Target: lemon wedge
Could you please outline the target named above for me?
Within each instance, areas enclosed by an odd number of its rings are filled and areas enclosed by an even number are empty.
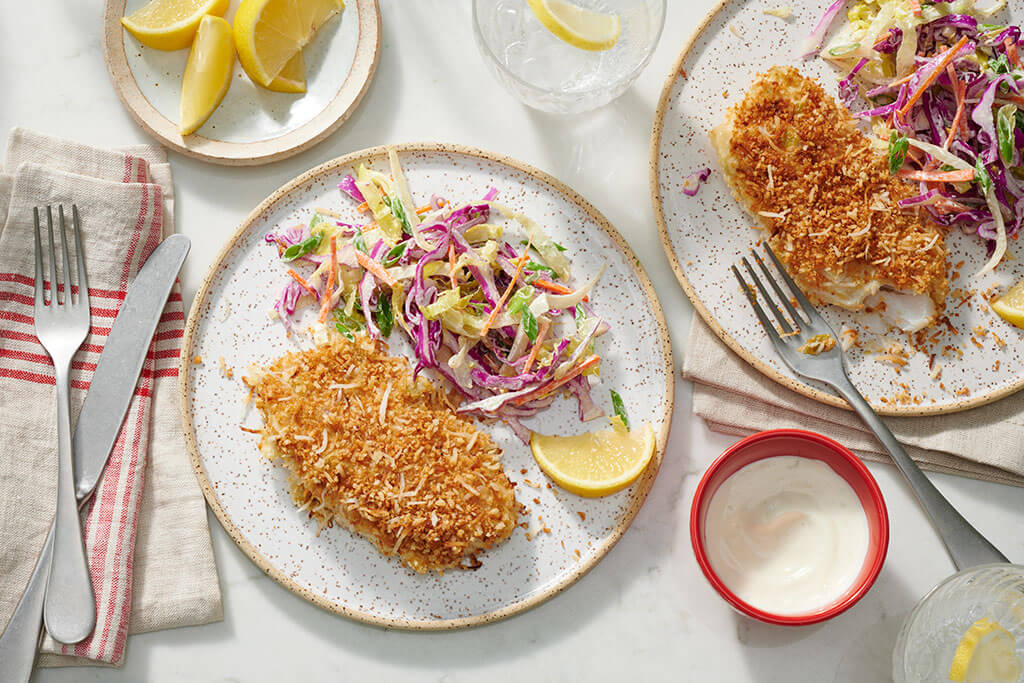
[[[275,78],[267,87],[268,89],[279,92],[292,93],[304,93],[306,90],[304,54],[301,51],[296,53],[294,57],[287,62],[280,73]]]
[[[632,484],[645,470],[655,451],[655,435],[649,423],[640,428],[629,431],[620,427],[572,436],[548,436],[536,433],[531,434],[530,446],[535,459],[543,471],[560,486],[573,493],[587,497],[597,497],[612,494]]]
[[[176,50],[188,47],[192,42],[203,15],[223,16],[229,5],[229,0],[153,0],[137,11],[121,19],[122,25],[145,46],[161,50]]]
[[[621,29],[621,23],[618,15],[592,11],[562,0],[528,0],[529,7],[544,26],[560,39],[579,49],[594,51],[601,51],[609,49],[617,42]]]
[[[282,89],[290,84],[295,89],[300,81],[304,90],[304,74],[298,79],[300,62],[292,62],[324,23],[344,8],[344,0],[242,0],[235,14],[233,28],[235,43],[241,65],[252,80],[261,86],[270,88],[281,74],[286,76],[272,89]]]
[[[230,24],[221,17],[204,15],[200,23],[189,56],[183,76],[179,127],[182,135],[188,135],[203,125],[220,103],[229,88],[234,62],[234,50]]]
[[[998,299],[991,304],[993,310],[1001,317],[1017,327],[1024,328],[1024,280],[1016,284]]]
[[[975,621],[964,634],[956,649],[949,672],[949,680],[959,683],[1015,683],[1022,672],[1022,663],[1016,652],[1016,642],[1012,635],[997,622],[986,617]]]

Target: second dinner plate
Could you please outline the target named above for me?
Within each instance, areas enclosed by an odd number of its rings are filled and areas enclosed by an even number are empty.
[[[482,425],[503,449],[502,462],[527,513],[519,517],[530,529],[517,529],[509,540],[481,555],[480,569],[419,575],[378,552],[371,542],[342,528],[325,529],[318,537],[316,523],[295,507],[287,486],[285,470],[257,451],[259,436],[241,428],[259,426],[259,414],[246,412],[247,388],[239,381],[251,364],[263,365],[288,351],[312,344],[299,335],[286,336],[282,323],[267,316],[285,282],[286,270],[264,238],[269,231],[307,221],[316,206],[337,212],[350,222],[361,222],[353,202],[338,191],[338,182],[360,161],[379,169],[387,169],[386,148],[378,147],[350,154],[317,167],[279,189],[252,212],[221,252],[196,295],[186,328],[182,357],[181,399],[188,447],[207,501],[228,533],[253,561],[283,585],[321,607],[373,624],[412,629],[449,629],[501,619],[542,602],[575,582],[604,556],[628,528],[653,484],[667,443],[674,391],[672,352],[663,315],[648,278],[630,248],[607,220],[579,195],[549,175],[506,157],[463,147],[428,143],[396,146],[413,197],[422,203],[434,193],[456,202],[481,198],[492,186],[500,192],[497,200],[541,223],[555,241],[568,247],[575,281],[583,282],[605,268],[600,282],[590,295],[594,311],[609,321],[612,329],[596,343],[603,362],[594,399],[609,409],[609,387],[620,392],[633,424],[651,423],[657,438],[656,452],[646,472],[630,487],[606,498],[582,499],[548,483],[528,448],[503,423]],[[578,433],[608,425],[579,422],[575,403],[560,397],[551,407],[523,423],[542,433]],[[388,340],[392,354],[410,352],[397,333]]]
[[[718,4],[683,48],[664,85],[653,127],[650,155],[651,193],[664,247],[679,282],[706,323],[741,358],[784,386],[827,404],[848,407],[824,385],[797,376],[780,360],[729,270],[764,234],[750,227],[756,222],[733,197],[725,182],[708,136],[709,130],[722,121],[727,108],[741,100],[758,74],[775,65],[791,65],[818,81],[833,97],[842,76],[820,59],[800,60],[798,47],[831,3],[821,0],[799,3],[787,21],[764,13],[767,3],[726,0]],[[983,242],[954,228],[947,236],[950,265],[963,261],[957,278],[951,275],[945,313],[950,322],[928,330],[935,339],[923,345],[901,369],[885,359],[894,343],[909,352],[911,343],[904,335],[864,333],[869,322],[865,314],[823,305],[818,309],[838,333],[845,326],[860,331],[860,345],[847,353],[851,379],[879,414],[914,415],[949,413],[985,404],[1024,388],[1024,333],[995,315],[982,295],[1000,290],[1024,278],[1024,260],[1017,241],[1012,240],[1008,254],[996,271],[974,278],[987,259]],[[684,195],[681,188],[684,176],[707,166],[713,173],[694,198]],[[1003,19],[1019,25],[1024,11],[1015,8]]]

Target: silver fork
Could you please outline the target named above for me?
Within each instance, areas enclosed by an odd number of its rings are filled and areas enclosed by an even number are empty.
[[[39,208],[34,209],[35,266],[34,319],[36,336],[54,363],[57,404],[58,458],[57,504],[53,530],[53,556],[44,605],[44,620],[47,630],[54,639],[63,643],[76,643],[86,638],[94,629],[96,616],[94,599],[85,552],[74,484],[70,412],[70,372],[72,359],[90,331],[90,311],[87,278],[81,244],[77,206],[72,205],[74,246],[79,295],[72,296],[70,260],[63,206],[58,206],[63,280],[58,279],[52,207],[47,207],[49,278],[49,301],[44,296],[43,250],[40,234]]]
[[[756,272],[747,258],[742,258],[743,265],[757,289],[756,296],[734,264],[732,271],[781,358],[796,373],[825,383],[834,388],[854,409],[890,453],[894,462],[908,481],[917,499],[930,518],[958,570],[988,563],[1009,561],[999,551],[959,514],[923,473],[849,379],[844,355],[834,330],[819,314],[792,280],[766,243],[764,249],[799,308],[799,313],[760,256],[752,250],[752,255],[757,262],[761,275]],[[816,354],[799,350],[819,334],[831,337],[833,346]],[[762,281],[766,280],[789,317],[781,313]],[[778,324],[778,329],[763,309],[768,308]]]

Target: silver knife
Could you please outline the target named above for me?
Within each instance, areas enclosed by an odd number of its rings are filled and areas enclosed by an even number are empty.
[[[80,508],[95,489],[128,409],[154,332],[165,307],[165,303],[190,247],[190,239],[176,233],[165,238],[151,254],[130,286],[109,334],[79,416],[74,437],[74,469],[77,497]],[[45,589],[49,575],[53,536],[51,527],[42,552],[24,593],[10,621],[0,636],[0,681],[29,681],[40,639]]]

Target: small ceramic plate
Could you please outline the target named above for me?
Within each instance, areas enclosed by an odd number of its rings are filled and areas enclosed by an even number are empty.
[[[345,9],[321,28],[305,51],[307,93],[300,94],[273,92],[253,84],[236,60],[231,86],[218,108],[197,132],[182,138],[178,129],[181,85],[189,50],[161,51],[144,46],[121,26],[120,19],[145,5],[148,0],[107,0],[104,21],[104,57],[117,94],[136,122],[160,142],[186,155],[225,165],[256,165],[286,158],[314,145],[342,124],[356,108],[374,75],[380,51],[380,17],[376,0],[347,0]],[[239,0],[233,0],[225,18],[231,21]]]
[[[824,403],[848,407],[823,385],[797,376],[780,360],[729,270],[763,235],[726,185],[708,136],[709,130],[723,120],[726,109],[742,99],[756,75],[774,65],[792,65],[821,84],[833,96],[841,76],[821,59],[800,60],[795,51],[831,2],[823,0],[795,4],[793,16],[786,21],[762,12],[772,3],[723,0],[702,23],[684,47],[663,88],[652,133],[650,165],[651,193],[664,247],[679,282],[706,323],[733,351],[766,375],[788,387]],[[947,236],[950,266],[963,261],[956,278],[951,270],[946,312],[952,326],[912,356],[901,370],[878,357],[891,342],[910,348],[906,336],[886,334],[880,322],[866,313],[846,311],[832,305],[818,308],[837,332],[845,326],[858,330],[860,346],[847,353],[851,378],[879,414],[914,415],[949,413],[985,404],[1024,387],[1024,335],[993,313],[980,294],[993,288],[996,292],[1024,278],[1024,254],[1015,240],[995,273],[974,277],[987,260],[984,244],[977,238],[952,229]],[[713,173],[694,198],[683,194],[680,186],[685,175],[708,166]],[[1012,23],[1020,23],[1022,11],[1013,10]],[[929,336],[940,332],[940,328],[929,328]]]
[[[414,199],[422,202],[435,193],[454,202],[482,197],[492,185],[499,190],[498,200],[533,218],[570,251],[574,280],[581,282],[607,267],[590,303],[613,327],[597,343],[602,359],[601,382],[593,391],[594,400],[611,413],[609,387],[621,393],[633,424],[651,423],[657,437],[657,451],[646,473],[631,487],[605,498],[584,499],[550,485],[526,446],[503,424],[482,425],[504,450],[503,464],[527,513],[510,539],[479,556],[483,564],[478,570],[419,575],[378,552],[370,541],[338,527],[316,534],[316,524],[296,508],[287,489],[285,470],[257,451],[258,437],[240,428],[260,426],[259,414],[245,410],[246,389],[240,380],[251,364],[264,365],[290,350],[312,345],[305,335],[286,336],[281,323],[267,316],[286,280],[286,269],[263,238],[269,231],[308,220],[315,206],[337,211],[351,222],[362,222],[353,202],[336,188],[340,179],[362,160],[379,169],[388,168],[385,148],[377,147],[335,159],[300,176],[273,194],[250,214],[216,260],[194,299],[183,346],[181,394],[187,444],[206,499],[227,531],[254,562],[283,585],[321,607],[373,624],[412,629],[449,629],[493,621],[527,609],[565,589],[595,565],[625,532],[652,486],[664,452],[673,404],[673,358],[664,319],[650,282],[630,248],[608,221],[574,191],[542,172],[508,158],[468,148],[427,143],[396,147]],[[604,420],[580,423],[575,402],[560,397],[550,408],[524,423],[540,433],[575,433],[608,427]],[[389,338],[390,352],[410,354],[400,332]],[[299,326],[316,318],[314,310]]]

